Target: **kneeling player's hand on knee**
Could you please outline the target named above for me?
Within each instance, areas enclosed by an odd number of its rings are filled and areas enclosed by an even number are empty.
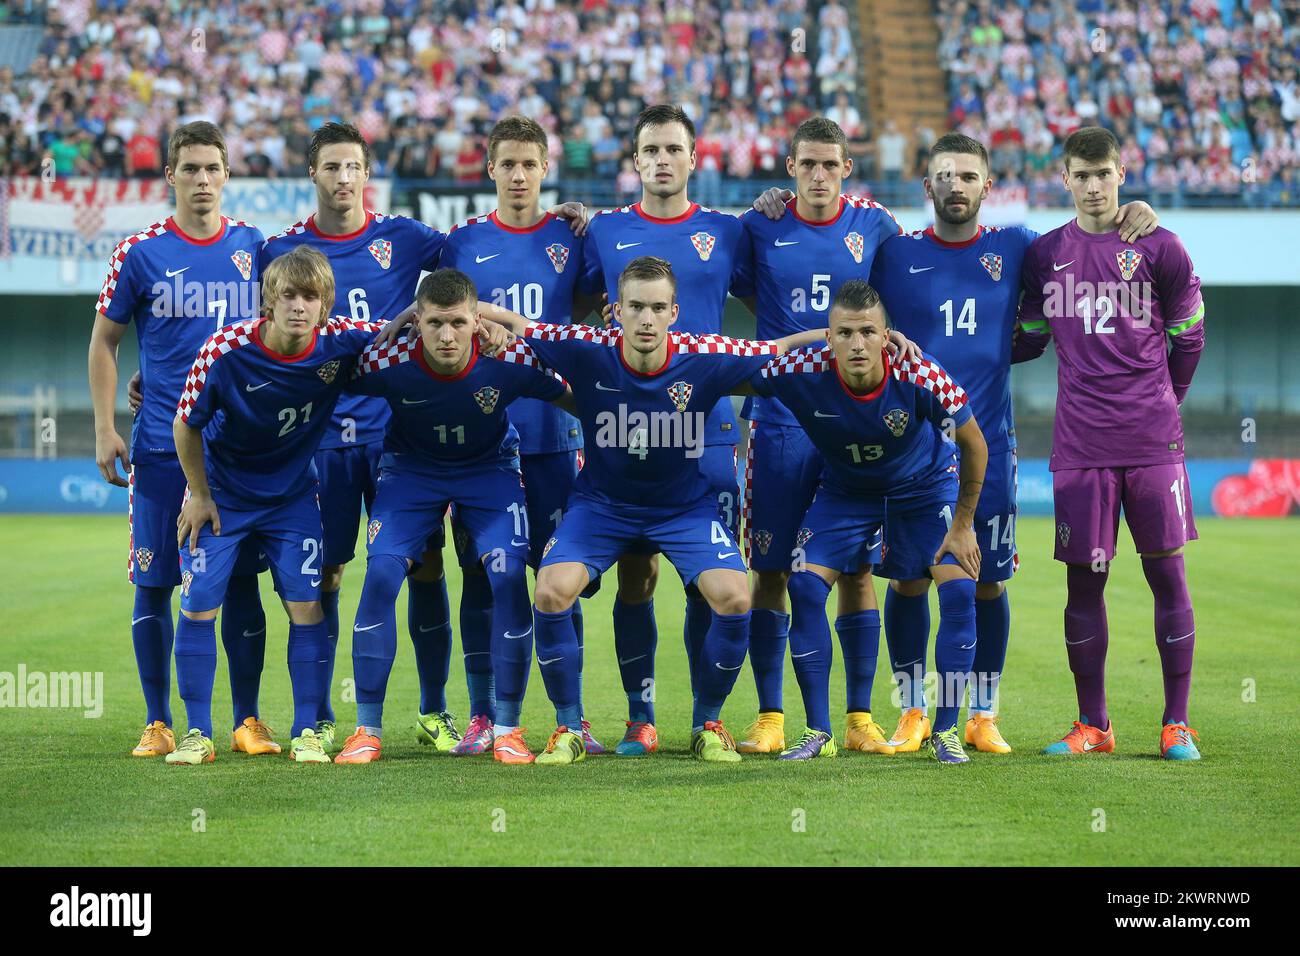
[[[975,580],[979,578],[981,555],[978,543],[972,528],[954,527],[947,532],[939,549],[935,554],[933,563],[938,565],[944,554],[952,554],[957,560],[960,567]]]
[[[189,541],[188,547],[190,554],[196,554],[198,536],[204,525],[211,524],[214,535],[220,535],[220,516],[214,501],[210,498],[192,496],[183,506],[177,520],[178,530],[178,547],[185,547],[187,537]]]

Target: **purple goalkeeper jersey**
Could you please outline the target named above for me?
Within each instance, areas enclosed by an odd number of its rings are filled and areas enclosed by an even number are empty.
[[[1204,343],[1203,306],[1199,281],[1186,250],[1174,233],[1162,228],[1130,244],[1122,241],[1118,232],[1090,235],[1073,220],[1033,241],[1024,259],[1021,328],[1030,338],[1054,338],[1059,362],[1051,470],[1150,465],[1184,460],[1183,432],[1178,408]]]

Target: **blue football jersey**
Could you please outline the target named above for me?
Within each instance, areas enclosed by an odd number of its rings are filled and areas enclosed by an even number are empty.
[[[513,402],[524,397],[547,402],[565,394],[565,383],[542,365],[524,340],[516,340],[496,358],[481,357],[476,341],[467,367],[454,376],[441,375],[430,366],[422,340],[403,340],[388,346],[371,346],[362,356],[347,391],[384,398],[392,412],[384,443],[384,463],[431,466],[444,473],[451,466],[515,462],[521,444],[506,409]]]
[[[261,231],[244,223],[223,216],[221,228],[210,240],[197,240],[185,235],[170,217],[122,241],[114,250],[96,309],[108,319],[123,324],[135,321],[144,401],[132,425],[131,461],[175,458],[172,427],[177,405],[195,357],[209,336],[224,326],[258,317],[260,307],[258,252],[264,240]]]
[[[1038,234],[1022,227],[1001,229],[981,226],[972,241],[948,244],[934,235],[933,227],[887,240],[877,253],[870,280],[878,292],[894,327],[942,362],[947,370],[967,388],[974,414],[982,429],[991,454],[1015,447],[1010,378],[1012,337],[1019,309],[1022,264],[1027,248]]]
[[[260,328],[268,319],[246,321],[213,334],[202,346],[185,382],[177,413],[186,424],[202,429],[210,488],[224,501],[234,499],[248,507],[278,504],[314,488],[316,481],[314,456],[335,406],[360,356],[382,326],[335,316],[313,333],[311,344],[300,353],[286,357],[274,353],[263,344]]]
[[[646,254],[667,260],[672,266],[677,285],[676,299],[681,308],[673,330],[693,334],[721,334],[726,298],[734,283],[751,271],[740,222],[736,217],[692,203],[688,211],[680,217],[662,219],[646,215],[638,204],[604,211],[592,218],[587,231],[582,290],[589,293],[606,293],[611,306],[618,298],[618,277],[631,261]],[[710,415],[706,445],[736,444],[740,436],[731,400],[724,396]]]
[[[268,239],[261,251],[261,266],[305,243],[328,257],[335,276],[335,313],[349,315],[356,322],[387,322],[413,303],[421,272],[436,270],[446,235],[421,222],[404,216],[384,215],[368,211],[365,225],[353,234],[331,237],[319,231],[313,216]],[[389,412],[385,402],[358,395],[344,395],[337,404],[332,421],[322,438],[321,448],[328,449],[382,441]]]
[[[885,375],[879,386],[866,396],[852,393],[840,376],[830,345],[816,349],[795,351],[773,360],[753,376],[751,383],[758,394],[779,398],[793,414],[825,459],[824,484],[840,493],[904,498],[925,493],[956,471],[956,445],[945,437],[945,424],[950,420],[955,430],[973,417],[965,391],[928,355],[918,362],[895,362],[884,352]]]
[[[775,221],[752,209],[741,217],[752,263],[749,289],[738,289],[736,294],[756,296],[757,338],[768,340],[827,326],[830,305],[841,284],[852,278],[868,278],[876,252],[885,240],[902,232],[892,213],[875,201],[842,195],[838,214],[825,222],[813,222],[798,216],[795,199],[788,202],[786,215]],[[750,420],[792,426],[797,422],[779,400],[757,398],[747,402],[744,413]]]
[[[501,224],[495,212],[457,224],[449,233],[439,264],[465,272],[474,281],[480,299],[523,315],[531,321],[562,325],[572,321],[574,291],[583,268],[584,239],[574,236],[567,222],[548,214],[532,228],[518,229]],[[510,407],[509,416],[519,435],[520,454],[531,455],[573,451],[583,446],[581,427],[573,417],[548,402],[523,397]]]
[[[575,326],[529,325],[524,336],[542,362],[565,377],[572,389],[586,440],[583,465],[574,488],[599,499],[665,509],[681,509],[713,496],[699,465],[707,440],[711,410],[777,353],[777,345],[710,335],[669,332],[668,356],[662,368],[650,373],[633,372],[622,356],[622,330]]]

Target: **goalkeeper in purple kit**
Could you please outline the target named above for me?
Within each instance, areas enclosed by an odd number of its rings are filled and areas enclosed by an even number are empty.
[[[1024,263],[1024,295],[1015,358],[1032,358],[1054,339],[1059,361],[1059,389],[1050,466],[1054,477],[1056,559],[1067,564],[1067,601],[1064,618],[1066,648],[1075,683],[1080,717],[1063,739],[1045,748],[1050,755],[1113,752],[1116,739],[1107,710],[1104,671],[1109,639],[1103,591],[1115,552],[1121,506],[1155,600],[1155,634],[1165,683],[1160,755],[1173,760],[1198,760],[1197,733],[1187,725],[1195,626],[1183,561],[1183,545],[1197,537],[1191,508],[1179,407],[1187,392],[1204,343],[1203,302],[1191,260],[1177,237],[1164,228],[1133,242],[1124,242],[1111,224],[1125,174],[1114,135],[1093,126],[1073,133],[1065,142],[1063,180],[1074,199],[1077,218],[1033,242]]]

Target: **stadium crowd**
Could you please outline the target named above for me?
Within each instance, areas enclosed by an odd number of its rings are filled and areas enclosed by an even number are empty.
[[[697,198],[719,205],[724,179],[781,179],[790,131],[811,114],[823,112],[846,129],[863,175],[876,182],[913,181],[938,130],[874,125],[859,110],[856,54],[849,10],[841,0],[507,0],[352,0],[174,4],[159,0],[58,0],[14,5],[17,12],[45,7],[46,30],[36,58],[21,78],[0,69],[0,173],[34,173],[48,157],[59,175],[157,176],[168,132],[182,122],[207,118],[226,130],[233,174],[269,177],[300,174],[310,133],[332,117],[353,119],[374,147],[377,175],[465,182],[482,180],[486,128],[513,111],[537,118],[550,133],[552,180],[613,182],[618,203],[640,192],[627,135],[640,109],[649,102],[680,102],[699,126]],[[1258,203],[1295,202],[1300,105],[1300,0],[937,0],[941,65],[950,77],[949,124],[987,143],[999,182],[1026,185],[1032,205],[1061,199],[1056,170],[1063,139],[1077,127],[1097,122],[1113,129],[1123,145],[1131,185],[1156,193],[1240,193]]]
[[[950,125],[989,144],[994,174],[1002,180],[1020,180],[1034,192],[1060,193],[1057,172],[1061,142],[1077,127],[1100,124],[1110,127],[1120,141],[1131,184],[1145,184],[1153,193],[1180,187],[1189,192],[1242,192],[1246,197],[1294,196],[1298,157],[1296,140],[1300,110],[1300,0],[1070,0],[1014,0],[995,4],[989,0],[938,0],[941,31],[940,59],[950,78]],[[1243,185],[1260,185],[1265,189],[1243,190]]]

